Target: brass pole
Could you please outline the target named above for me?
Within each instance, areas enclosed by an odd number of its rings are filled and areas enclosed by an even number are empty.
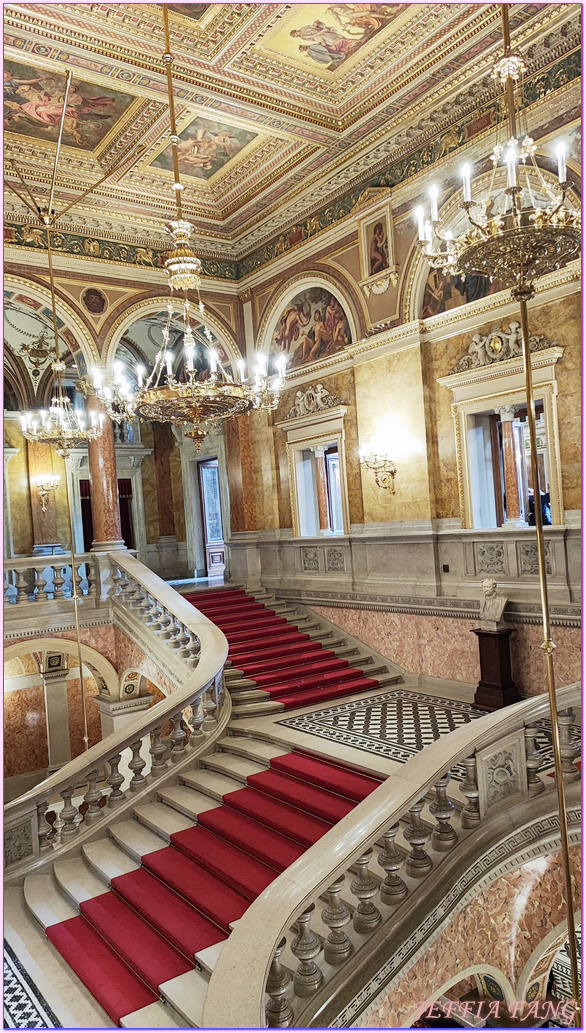
[[[66,83],[61,120],[51,183],[49,202],[47,208],[47,214],[51,217],[53,203],[54,193],[56,182],[57,169],[59,158],[66,115],[67,102],[72,79],[72,72],[68,71],[66,75]]]
[[[173,73],[172,69],[173,59],[170,49],[170,37],[169,26],[168,5],[163,3],[163,17],[166,52],[163,56],[167,80],[169,111],[170,119],[172,156],[174,173],[174,185],[177,215],[177,220],[182,220],[182,207],[180,181],[177,144],[178,144],[173,89]]]
[[[511,139],[516,139],[517,132],[516,127],[515,96],[514,98],[515,87],[513,78],[507,74],[505,85],[505,91],[509,129]],[[503,40],[505,49],[505,56],[509,55],[511,50],[510,41],[510,33],[508,5],[505,3],[501,5],[501,12],[503,36]]]
[[[69,481],[69,471],[68,464],[69,452],[64,449],[59,451],[65,463],[65,477],[69,532],[72,573],[72,595],[74,606],[75,624],[80,681],[83,728],[83,739],[85,752],[89,749],[89,743],[87,713],[87,705],[83,672],[82,648],[81,644],[77,587],[74,542],[74,530]]]
[[[534,294],[533,285],[522,284],[512,290],[512,297],[519,302],[521,322],[524,369],[526,388],[531,468],[534,493],[534,505],[543,632],[542,648],[546,658],[548,690],[552,732],[555,780],[558,802],[563,867],[573,994],[576,1005],[574,1024],[578,1029],[581,1025],[579,968],[577,954],[573,899],[573,890],[570,864],[565,791],[561,761],[561,749],[558,719],[553,658],[555,647],[551,637],[551,626],[548,599],[545,550],[539,476],[535,412],[527,303]]]

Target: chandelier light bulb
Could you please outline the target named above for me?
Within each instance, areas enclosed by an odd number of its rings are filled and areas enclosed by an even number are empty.
[[[139,389],[142,389],[144,380],[144,376],[146,371],[144,365],[137,365],[137,380]]]
[[[437,184],[432,184],[429,189],[429,194],[431,205],[431,219],[432,223],[438,221],[438,196],[439,192]]]
[[[420,241],[424,241],[426,239],[425,232],[424,215],[424,211],[422,206],[418,206],[414,211],[414,215],[417,221],[418,227],[418,236]]]
[[[244,383],[245,377],[245,363],[243,359],[239,359],[237,362],[237,365],[240,381]]]
[[[511,146],[505,154],[505,159],[507,167],[507,188],[513,188],[517,186],[517,157],[516,152]]]
[[[172,376],[173,368],[173,362],[174,356],[172,352],[168,351],[165,354],[166,369],[168,378]]]
[[[566,145],[561,141],[556,148],[556,153],[558,161],[558,179],[560,184],[565,183],[567,178],[566,161]]]
[[[194,363],[193,358],[194,354],[194,350],[193,346],[189,346],[185,345],[186,362],[187,368],[189,372],[193,372],[194,368]],[[139,383],[139,387],[141,386]]]
[[[463,199],[465,203],[471,202],[471,168],[469,164],[462,165],[461,173],[463,182]]]
[[[92,374],[93,384],[97,391],[101,389],[102,383],[102,377],[100,371],[96,367],[92,367]]]

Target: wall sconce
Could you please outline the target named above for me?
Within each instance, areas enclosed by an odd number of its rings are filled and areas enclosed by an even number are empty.
[[[47,509],[50,492],[55,490],[57,488],[59,481],[59,476],[49,475],[41,475],[36,478],[36,482],[38,490],[38,496],[41,502],[41,509],[42,513],[45,513]]]
[[[380,453],[372,453],[366,448],[360,451],[360,458],[361,466],[374,471],[376,486],[386,489],[390,488],[393,495],[396,494],[395,484],[396,468],[394,463],[387,454]]]

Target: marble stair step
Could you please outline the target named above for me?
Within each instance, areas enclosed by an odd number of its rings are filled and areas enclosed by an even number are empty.
[[[251,689],[256,686],[256,682],[252,679],[242,677],[235,671],[234,673],[227,676],[225,676],[225,683],[227,688],[232,692],[237,689]]]
[[[196,970],[191,970],[179,976],[160,984],[158,989],[162,995],[180,1015],[191,1028],[202,1028],[203,1007],[208,988],[208,981],[204,973]]]
[[[241,782],[218,772],[207,769],[198,769],[192,772],[181,774],[181,781],[191,789],[207,796],[218,802],[222,802],[224,796],[241,788]]]
[[[120,1027],[131,1029],[161,1029],[184,1028],[184,1019],[167,1003],[161,1000],[120,1018]]]
[[[266,762],[264,766],[268,766],[273,758],[287,754],[292,751],[288,748],[262,740],[240,736],[228,736],[218,742],[218,749],[227,753],[235,754],[260,763]]]
[[[207,768],[232,777],[241,783],[246,784],[249,776],[266,771],[267,765],[234,755],[220,754],[213,754],[213,755],[202,758],[202,764]]]
[[[233,718],[243,717],[268,716],[285,711],[284,705],[272,700],[271,701],[234,705],[232,711]]]
[[[84,844],[82,848],[84,856],[91,867],[106,884],[110,885],[114,878],[134,871],[141,867],[139,863],[111,838],[106,838]]]
[[[143,856],[154,851],[162,849],[168,845],[168,837],[161,837],[136,818],[118,824],[112,827],[111,834],[116,843],[133,858],[140,863]]]
[[[234,706],[249,703],[258,703],[268,701],[271,699],[270,694],[265,691],[258,689],[249,689],[251,690],[236,691],[230,690]]]
[[[340,636],[334,636],[332,632],[323,629],[323,627],[321,627],[314,631],[308,631],[309,640],[314,642],[319,641],[328,649],[332,649],[338,646],[345,646],[347,643],[346,639]],[[309,629],[304,628],[304,632]]]
[[[54,865],[54,872],[56,880],[62,890],[77,908],[83,902],[105,893],[107,889],[103,879],[99,877],[86,861],[82,857],[71,860],[56,861]]]
[[[171,835],[192,828],[194,824],[194,819],[186,816],[165,803],[157,801],[134,808],[134,812],[139,822],[165,840],[164,845],[170,842]]]
[[[203,949],[195,954],[195,959],[202,967],[205,972],[211,975],[214,969],[224,945],[225,941],[221,941],[211,946]]]
[[[30,875],[25,878],[23,887],[24,897],[28,908],[44,929],[77,916],[79,910],[62,893],[53,873],[38,875]]]
[[[218,802],[210,797],[185,784],[181,784],[160,789],[157,794],[158,798],[165,804],[175,809],[187,817],[192,819],[191,824],[197,819],[198,815],[218,807]]]

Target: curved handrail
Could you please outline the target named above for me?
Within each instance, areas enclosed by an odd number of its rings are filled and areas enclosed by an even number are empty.
[[[119,552],[110,554],[110,560],[114,567],[128,575],[134,602],[127,607],[131,611],[147,598],[155,601],[164,613],[177,622],[176,627],[183,630],[184,640],[191,634],[191,641],[196,643],[197,657],[189,662],[198,664],[194,669],[185,661],[186,680],[176,691],[125,726],[121,732],[111,734],[24,794],[5,806],[5,821],[13,826],[20,815],[27,814],[64,790],[88,781],[87,775],[149,734],[184,708],[201,697],[211,688],[219,685],[228,651],[228,643],[222,631],[160,578],[132,556]],[[157,639],[157,648],[168,644],[165,639]]]
[[[505,732],[512,733],[548,714],[548,697],[544,695],[526,700],[516,705],[478,719],[441,738],[404,764],[277,878],[253,903],[239,921],[223,948],[211,977],[204,1006],[202,1027],[207,1028],[264,1028],[266,1024],[263,1005],[267,976],[277,945],[299,915],[367,850],[444,776],[445,772],[483,748],[495,744]],[[557,692],[559,710],[574,702],[578,689],[573,685]]]

